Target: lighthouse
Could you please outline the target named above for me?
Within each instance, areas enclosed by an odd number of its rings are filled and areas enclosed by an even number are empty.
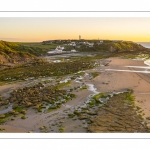
[[[81,40],[81,36],[79,34],[79,40]]]

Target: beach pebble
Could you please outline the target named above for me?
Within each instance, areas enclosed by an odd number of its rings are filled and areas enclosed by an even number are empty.
[[[45,126],[42,126],[38,129],[42,130],[45,129]]]
[[[86,119],[88,119],[88,116],[84,115],[82,115],[78,118],[81,120]]]
[[[148,120],[150,120],[150,116],[145,118]]]
[[[26,114],[26,110],[22,110],[21,113]]]
[[[13,104],[12,108],[14,109],[18,107],[18,104],[14,103],[16,104]]]
[[[1,114],[0,116],[1,120],[3,118],[5,118],[5,114]]]
[[[61,120],[60,123],[64,123],[64,120]]]
[[[15,110],[12,110],[7,113],[11,114],[14,114],[15,112]]]
[[[147,126],[148,129],[150,129],[150,123],[148,123]]]
[[[87,112],[87,114],[92,115],[97,115],[97,112],[93,111],[89,111],[91,112]]]
[[[14,112],[14,115],[18,115],[20,113],[18,112]]]

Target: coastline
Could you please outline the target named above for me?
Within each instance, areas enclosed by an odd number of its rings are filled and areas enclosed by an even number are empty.
[[[77,97],[71,101],[69,101],[59,109],[48,113],[43,113],[37,114],[31,109],[28,110],[27,114],[27,119],[23,120],[19,118],[14,119],[16,120],[6,122],[4,125],[0,125],[0,128],[5,128],[5,132],[9,132],[7,133],[14,132],[12,133],[19,132],[23,133],[28,132],[43,132],[38,129],[42,126],[50,126],[54,129],[49,131],[55,133],[60,132],[56,126],[60,122],[66,127],[65,132],[71,132],[74,127],[73,132],[77,133],[79,132],[83,133],[86,132],[86,128],[80,128],[80,123],[85,127],[85,122],[76,118],[76,120],[69,119],[64,112],[72,112],[77,107],[84,104],[87,99],[89,95],[100,92],[105,92],[103,93],[112,92],[114,93],[123,92],[129,89],[134,90],[135,104],[136,106],[141,107],[141,112],[143,115],[142,117],[145,119],[150,116],[150,94],[149,90],[150,84],[150,74],[145,73],[147,66],[143,60],[135,60],[119,58],[110,58],[101,60],[102,65],[93,69],[87,70],[84,72],[86,76],[87,75],[93,72],[98,72],[99,75],[92,79],[85,76],[76,82],[72,83],[77,85],[83,83],[93,86],[87,89],[76,92]],[[10,88],[8,85],[0,86],[6,89],[4,91],[10,90],[19,86],[15,84],[15,85]],[[21,86],[26,85],[23,83],[21,83]],[[121,70],[127,70],[122,72]],[[142,72],[135,72],[140,71]],[[96,93],[95,91],[96,88]]]
[[[145,61],[141,60],[119,59],[121,58],[108,58],[112,61],[111,62],[107,68],[119,70],[118,72],[114,70],[115,71],[111,70],[104,73],[99,78],[99,80],[102,79],[104,83],[105,82],[111,81],[109,83],[109,88],[107,85],[107,87],[99,85],[97,85],[98,89],[102,91],[107,91],[105,90],[112,91],[116,91],[116,92],[127,89],[132,89],[134,92],[135,100],[135,104],[140,107],[142,108],[144,116],[143,114],[144,119],[145,118],[150,116],[150,101],[149,103],[150,95],[149,89],[150,85],[150,74],[148,73],[146,73],[149,68],[149,66],[146,70],[144,67],[147,67],[147,64],[145,64]],[[124,70],[124,68],[127,68],[125,72],[121,72],[121,70]],[[141,68],[135,68],[137,67],[143,67]],[[134,72],[130,72],[131,69]],[[137,71],[142,71],[140,72],[135,72]]]

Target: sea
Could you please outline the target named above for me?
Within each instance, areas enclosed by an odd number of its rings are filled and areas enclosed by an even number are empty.
[[[150,48],[150,42],[137,42],[137,44],[139,44],[146,48]],[[149,66],[150,66],[150,59],[146,60],[145,59],[144,63]]]
[[[150,42],[137,42],[137,44],[139,44],[146,48],[150,48]]]

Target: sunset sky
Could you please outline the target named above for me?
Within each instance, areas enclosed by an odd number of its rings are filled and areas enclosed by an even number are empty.
[[[135,18],[126,17],[122,18],[116,17],[117,18],[109,17],[111,18],[105,17],[98,18],[89,17],[79,18],[59,17],[61,18],[56,17],[46,18],[47,17],[35,18],[37,17],[31,18],[18,18],[10,17],[12,18],[3,17],[1,18],[0,19],[0,40],[20,42],[40,42],[44,40],[63,39],[78,39],[80,34],[82,39],[101,39],[106,40],[104,39],[115,40],[124,40],[138,42],[150,42],[150,18],[143,18],[145,17],[139,18],[135,17]]]

